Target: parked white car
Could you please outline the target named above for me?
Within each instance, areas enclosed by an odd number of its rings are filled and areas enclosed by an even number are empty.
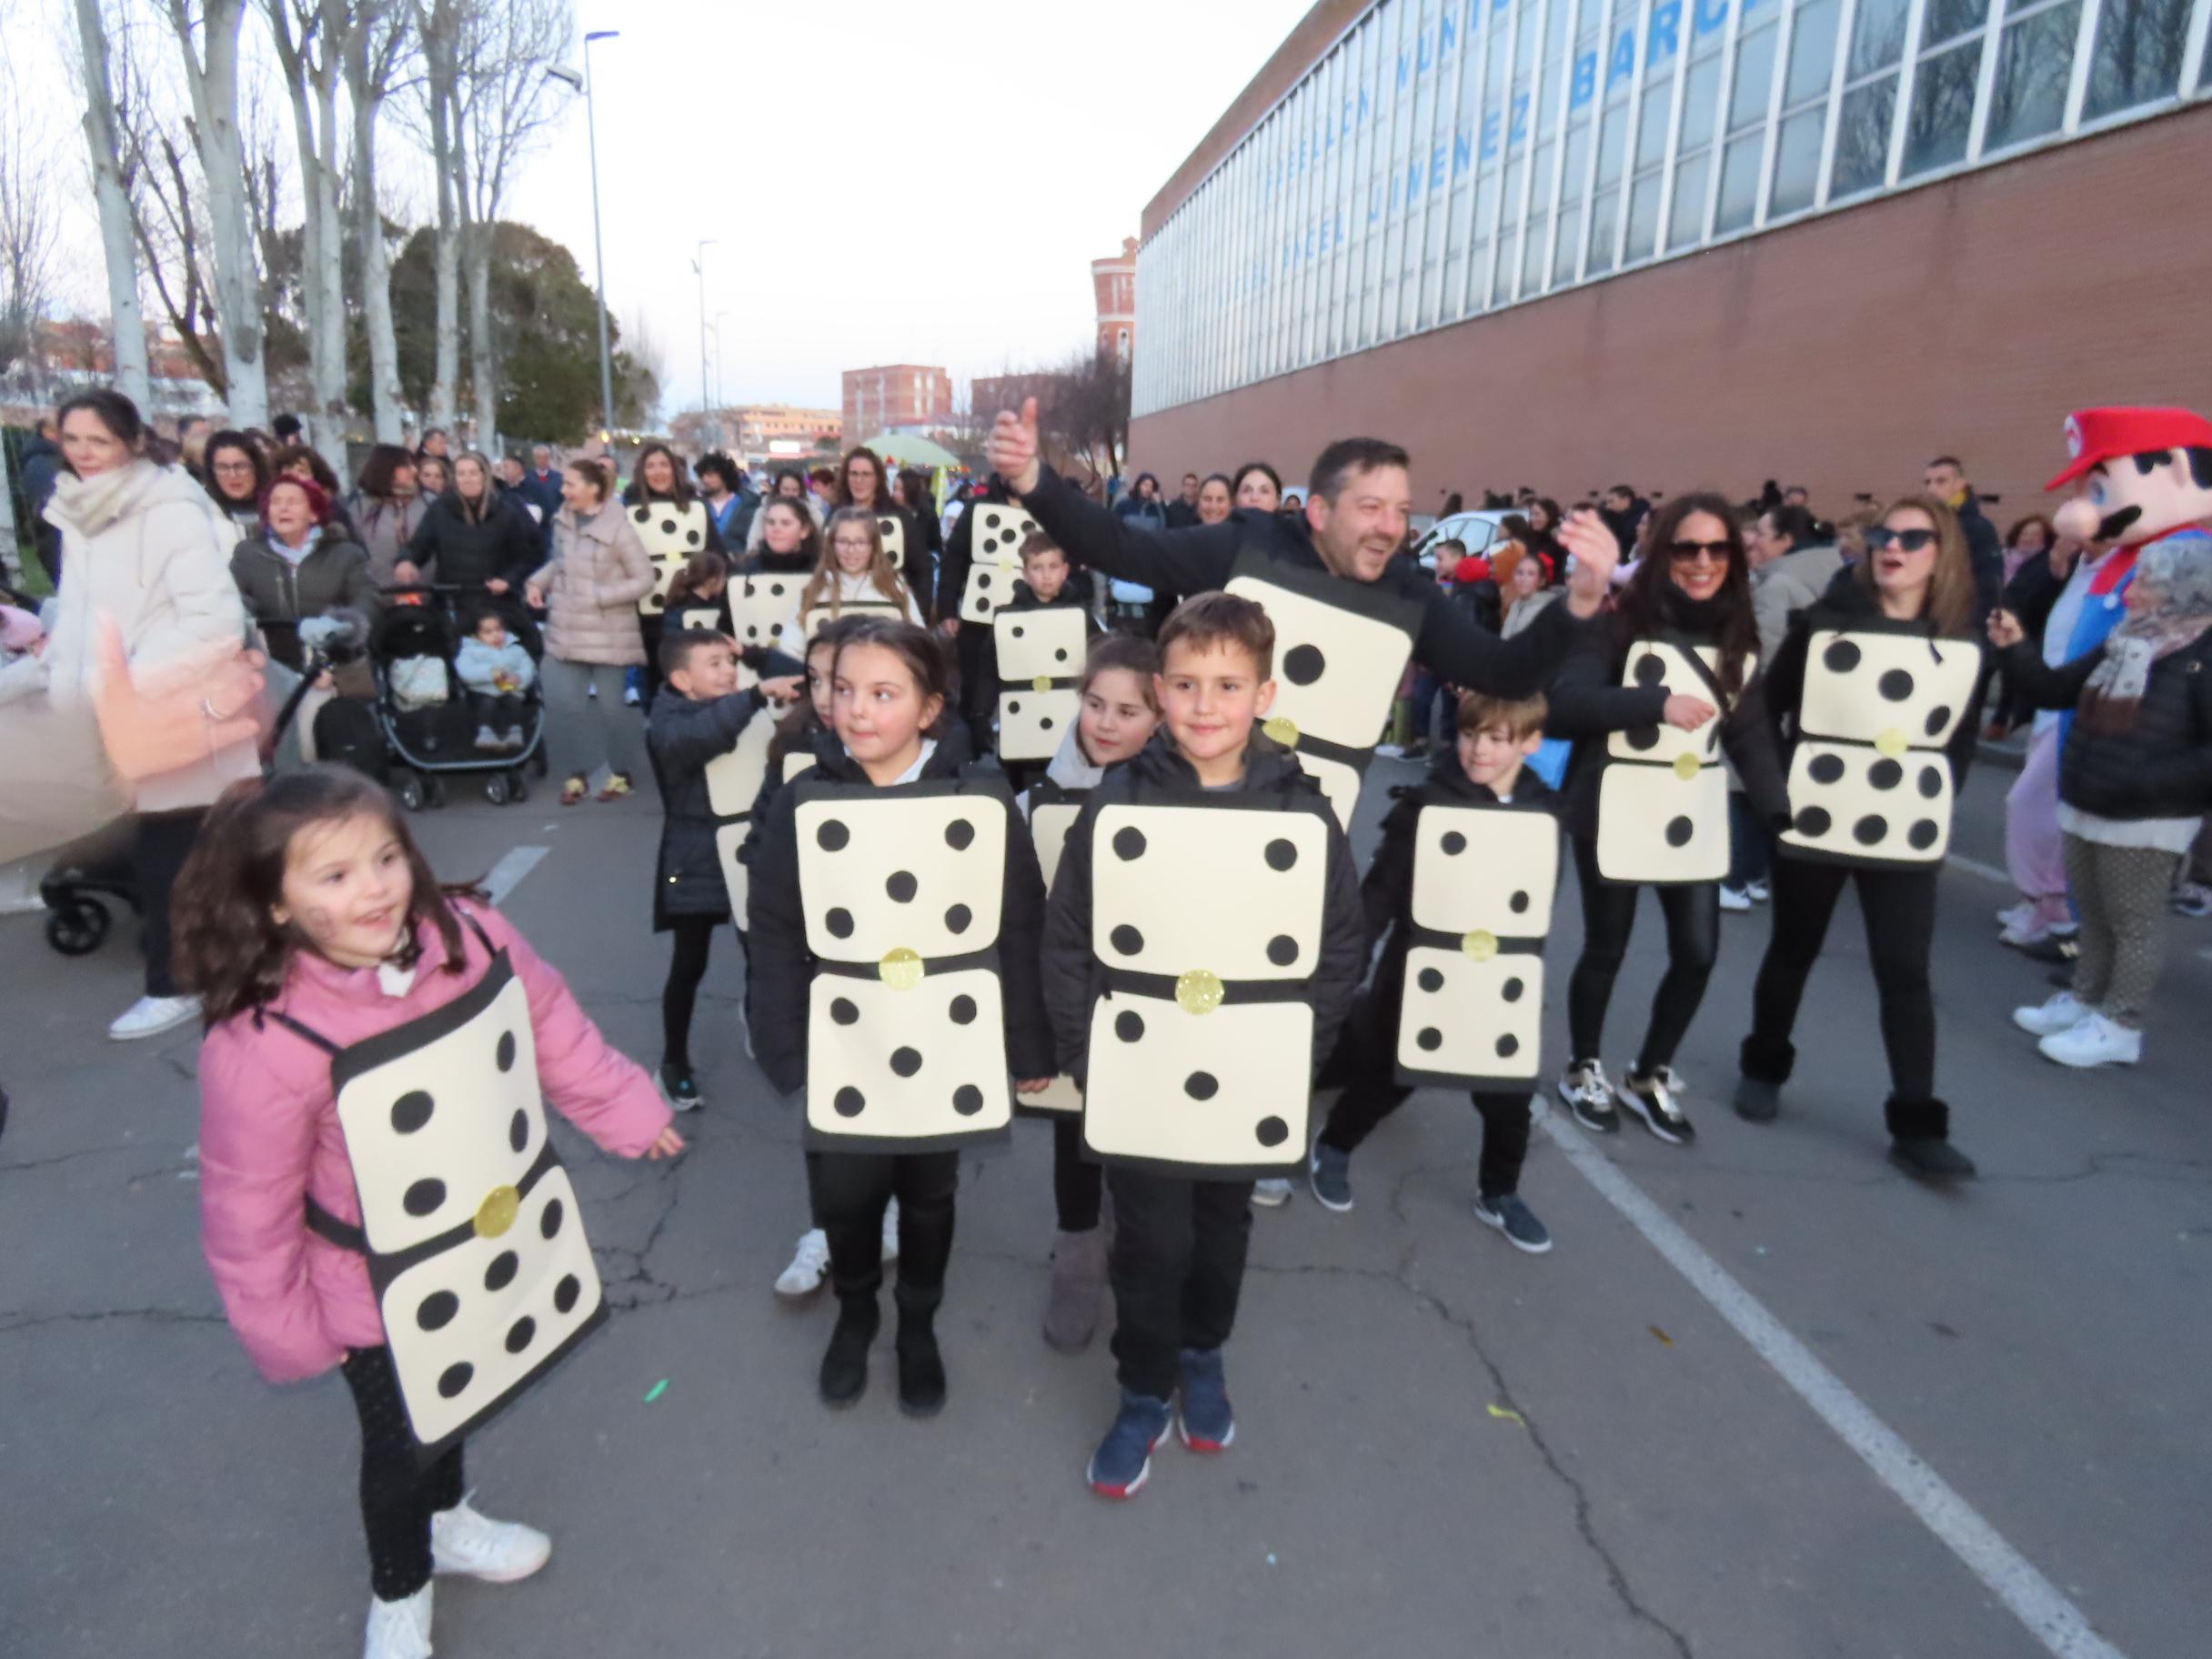
[[[1461,540],[1469,555],[1482,555],[1495,542],[1504,539],[1501,523],[1509,514],[1505,509],[1477,509],[1464,511],[1438,519],[1418,536],[1413,547],[1414,556],[1424,568],[1434,569],[1434,544],[1443,539]]]

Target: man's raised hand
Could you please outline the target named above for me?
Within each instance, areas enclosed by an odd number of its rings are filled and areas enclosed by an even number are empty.
[[[1019,414],[1003,410],[998,415],[987,444],[987,456],[992,471],[999,475],[1016,495],[1024,495],[1036,488],[1040,480],[1040,455],[1037,400],[1032,397],[1025,399]]]
[[[1586,618],[1596,614],[1605,598],[1620,554],[1619,543],[1600,517],[1594,510],[1584,509],[1570,514],[1558,531],[1558,540],[1572,558],[1574,569],[1569,580],[1568,607],[1575,616]]]

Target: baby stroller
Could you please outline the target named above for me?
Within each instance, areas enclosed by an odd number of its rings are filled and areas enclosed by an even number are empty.
[[[375,628],[370,649],[377,687],[377,713],[394,759],[392,788],[409,811],[443,806],[447,777],[478,779],[486,800],[496,806],[528,799],[527,771],[545,778],[542,697],[536,680],[522,692],[521,748],[488,750],[476,745],[477,722],[454,663],[462,635],[457,615],[465,598],[470,613],[488,607],[498,611],[509,634],[526,649],[534,662],[542,661],[542,642],[535,621],[515,596],[490,596],[475,589],[441,586],[388,589],[387,608]]]

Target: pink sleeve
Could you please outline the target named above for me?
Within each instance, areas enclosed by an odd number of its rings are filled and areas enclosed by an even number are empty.
[[[316,1143],[318,1101],[269,1064],[265,1044],[247,1022],[235,1021],[211,1033],[203,1043],[199,1070],[202,1100],[199,1179],[204,1252],[230,1323],[259,1371],[272,1383],[297,1381],[328,1371],[343,1359],[343,1349],[325,1333],[319,1302],[307,1273],[305,1201]]]
[[[499,912],[478,904],[469,908],[496,946],[505,946],[529,998],[540,1084],[547,1101],[605,1151],[629,1158],[642,1156],[673,1118],[647,1071],[609,1045],[573,996],[561,975],[547,963]]]

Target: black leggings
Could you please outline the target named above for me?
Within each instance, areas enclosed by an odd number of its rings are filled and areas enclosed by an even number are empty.
[[[1719,917],[1717,884],[1704,882],[1656,887],[1666,930],[1668,967],[1655,992],[1650,1022],[1633,1071],[1641,1077],[1671,1061],[1701,1003],[1716,957]],[[1641,886],[1606,882],[1599,874],[1594,840],[1571,837],[1584,912],[1585,942],[1570,979],[1568,1002],[1572,1061],[1598,1060],[1607,1007],[1634,925]]]
[[[698,991],[708,967],[713,933],[723,919],[709,915],[678,915],[669,918],[672,949],[669,972],[662,996],[664,1035],[663,1063],[688,1071],[690,1067],[689,1039]]]
[[[133,867],[141,903],[146,995],[164,999],[180,994],[174,974],[171,905],[175,882],[193,848],[208,811],[204,807],[171,811],[142,813],[136,819]]]
[[[1754,989],[1754,1028],[1743,1049],[1744,1073],[1766,1081],[1785,1082],[1795,1064],[1791,1037],[1803,994],[1846,879],[1856,887],[1880,1007],[1880,1022],[1895,1101],[1917,1104],[1933,1100],[1936,1030],[1929,968],[1939,867],[1900,869],[1857,868],[1785,856],[1775,859],[1772,879],[1773,933]]]
[[[1382,994],[1362,994],[1348,1018],[1326,1081],[1342,1081],[1343,1087],[1318,1138],[1321,1143],[1349,1155],[1415,1091],[1394,1081],[1393,1051],[1400,1007],[1390,989],[1403,974],[1402,957],[1388,952],[1378,973],[1384,987]],[[1530,1091],[1472,1091],[1470,1098],[1484,1126],[1478,1171],[1478,1190],[1486,1200],[1514,1192],[1528,1148],[1532,1120]]]
[[[1066,1113],[1055,1117],[1053,1123],[1053,1188],[1059,1230],[1074,1233],[1096,1229],[1101,1220],[1103,1171],[1101,1165],[1083,1160],[1081,1125],[1079,1114]]]
[[[881,1232],[886,1205],[894,1195],[899,1201],[899,1281],[895,1297],[901,1309],[930,1311],[940,1302],[953,1236],[960,1155],[956,1151],[911,1153],[809,1151],[807,1165],[814,1213],[829,1240],[832,1284],[840,1299],[874,1302],[882,1281]]]
[[[403,1600],[423,1588],[432,1578],[431,1515],[459,1504],[464,1495],[463,1453],[458,1443],[425,1468],[402,1402],[388,1347],[349,1349],[340,1369],[353,1396],[362,1432],[359,1497],[370,1563],[373,1594],[385,1601]]]

